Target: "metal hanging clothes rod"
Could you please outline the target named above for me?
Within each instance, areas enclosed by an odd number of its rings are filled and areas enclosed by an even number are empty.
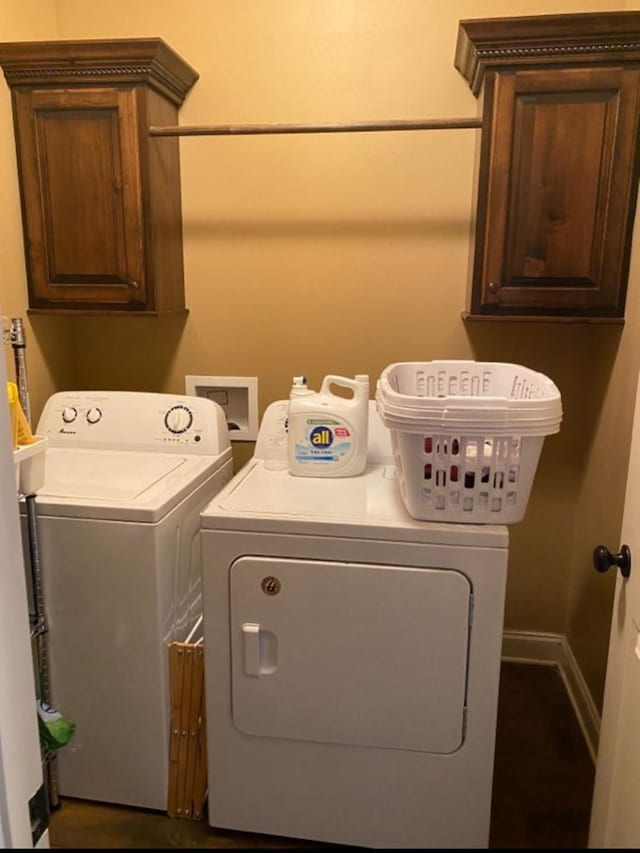
[[[195,126],[169,126],[165,127],[151,126],[148,134],[157,137],[192,136],[225,136],[248,135],[360,132],[465,129],[478,129],[482,127],[482,118],[455,118],[452,119],[402,120],[332,124],[274,124]]]

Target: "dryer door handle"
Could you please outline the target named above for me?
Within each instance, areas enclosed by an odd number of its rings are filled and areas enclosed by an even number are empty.
[[[271,631],[265,629],[258,623],[248,623],[242,623],[244,672],[246,676],[257,677],[273,674],[278,668],[278,643],[275,634]]]
[[[244,653],[244,671],[245,675],[249,676],[260,677],[260,625],[255,623],[243,623],[242,626]]]

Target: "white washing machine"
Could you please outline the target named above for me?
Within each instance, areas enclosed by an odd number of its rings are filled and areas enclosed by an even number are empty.
[[[266,410],[253,458],[212,501],[202,515],[210,826],[369,847],[487,847],[488,839],[509,533],[504,526],[431,523],[412,520],[401,501],[388,434],[371,402],[368,466],[361,476],[341,480],[293,477],[286,469],[285,400]]]
[[[166,810],[168,773],[169,727],[168,643],[185,640],[202,611],[200,528],[199,512],[232,476],[232,457],[223,410],[210,400],[179,395],[123,392],[66,392],[55,394],[47,401],[36,432],[49,437],[45,481],[37,496],[40,562],[48,627],[49,665],[52,704],[77,724],[73,740],[57,752],[59,793],[66,796]]]

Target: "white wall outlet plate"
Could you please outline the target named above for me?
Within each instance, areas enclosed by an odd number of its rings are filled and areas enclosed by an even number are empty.
[[[229,436],[232,441],[255,441],[258,433],[258,377],[234,377],[187,375],[185,379],[185,394],[208,398],[219,404],[224,412],[229,430]]]

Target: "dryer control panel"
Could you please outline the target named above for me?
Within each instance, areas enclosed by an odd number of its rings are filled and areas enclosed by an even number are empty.
[[[37,434],[49,437],[49,446],[98,448],[105,449],[219,455],[230,447],[229,434],[222,406],[204,397],[145,392],[105,391],[70,391],[56,393],[47,401],[37,426]]]

